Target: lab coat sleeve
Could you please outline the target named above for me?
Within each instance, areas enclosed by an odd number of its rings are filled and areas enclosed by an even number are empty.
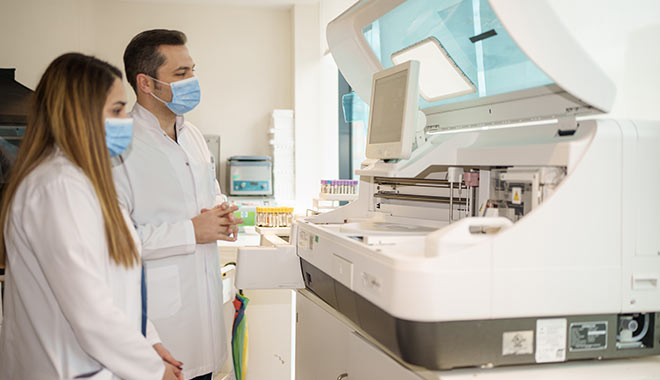
[[[146,338],[150,345],[152,346],[159,343],[162,343],[162,341],[157,331],[157,330],[153,324],[150,319],[147,319],[146,332]]]
[[[223,194],[222,194],[220,186],[216,178],[215,183],[215,185],[216,193],[214,205],[215,206],[219,205],[227,201],[227,197]]]
[[[65,178],[47,184],[33,192],[29,198],[29,202],[21,209],[25,223],[20,227],[36,238],[31,242],[41,268],[60,308],[69,322],[78,342],[85,351],[116,376],[128,380],[142,380],[161,379],[165,369],[161,359],[123,312],[114,305],[111,290],[105,278],[108,257],[104,247],[106,241],[100,207],[96,198],[86,183]],[[139,293],[139,287],[134,290]]]
[[[134,223],[142,244],[142,256],[144,260],[152,260],[179,255],[190,254],[194,252],[196,247],[196,242],[193,224],[191,220],[185,220],[173,223],[151,224],[141,224],[136,222],[133,214],[134,208],[134,197],[130,179],[122,161],[120,164],[114,166],[112,172],[119,203],[129,214]]]
[[[164,223],[159,225],[147,224],[138,224],[137,229],[142,245],[142,256],[144,260],[154,260],[179,255],[190,254],[194,253],[196,246],[196,239],[192,220],[186,220],[174,223]]]

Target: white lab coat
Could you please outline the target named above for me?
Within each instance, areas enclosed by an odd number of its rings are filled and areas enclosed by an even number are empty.
[[[177,142],[168,137],[160,127],[156,117],[137,103],[130,115],[134,118],[134,137],[130,147],[121,157],[122,164],[113,166],[113,173],[120,202],[128,211],[138,230],[143,247],[147,284],[147,312],[150,320],[155,324],[163,343],[177,360],[183,362],[183,372],[186,379],[213,372],[218,374],[227,357],[227,344],[222,311],[222,284],[217,243],[197,244],[191,219],[200,214],[201,208],[211,208],[224,200],[215,177],[214,164],[203,136],[198,129],[180,116],[176,118]]]
[[[130,380],[161,379],[165,368],[161,359],[140,332],[141,319],[140,264],[129,269],[115,264],[109,257],[100,205],[94,189],[84,173],[58,149],[30,173],[20,185],[15,195],[4,232],[7,252],[7,268],[5,280],[5,317],[0,337],[0,379],[11,380],[88,378],[97,379],[123,379]],[[125,215],[126,223],[131,220]]]

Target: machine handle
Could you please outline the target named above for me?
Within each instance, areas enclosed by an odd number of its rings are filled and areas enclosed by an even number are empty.
[[[348,378],[348,374],[346,373],[342,373],[344,374],[340,374],[337,378],[337,380],[342,380]]]
[[[496,234],[514,225],[509,219],[502,217],[468,217],[455,222],[426,236],[425,247],[425,257],[435,257],[445,254],[451,254],[490,239]]]

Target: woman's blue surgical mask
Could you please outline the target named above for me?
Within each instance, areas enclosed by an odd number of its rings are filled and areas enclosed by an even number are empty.
[[[200,103],[201,93],[199,83],[196,77],[192,77],[187,79],[169,83],[161,81],[155,78],[151,77],[154,81],[170,86],[172,94],[172,100],[167,102],[159,98],[152,92],[152,96],[166,105],[174,114],[179,115],[185,114],[195,108]]]
[[[124,152],[127,149],[131,142],[133,134],[133,118],[106,118],[104,122],[105,126],[105,141],[111,157],[117,156]]]

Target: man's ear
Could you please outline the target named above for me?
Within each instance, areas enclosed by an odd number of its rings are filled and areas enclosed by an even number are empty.
[[[136,75],[136,82],[137,92],[140,93],[148,94],[152,92],[152,80],[146,75],[141,73]]]

